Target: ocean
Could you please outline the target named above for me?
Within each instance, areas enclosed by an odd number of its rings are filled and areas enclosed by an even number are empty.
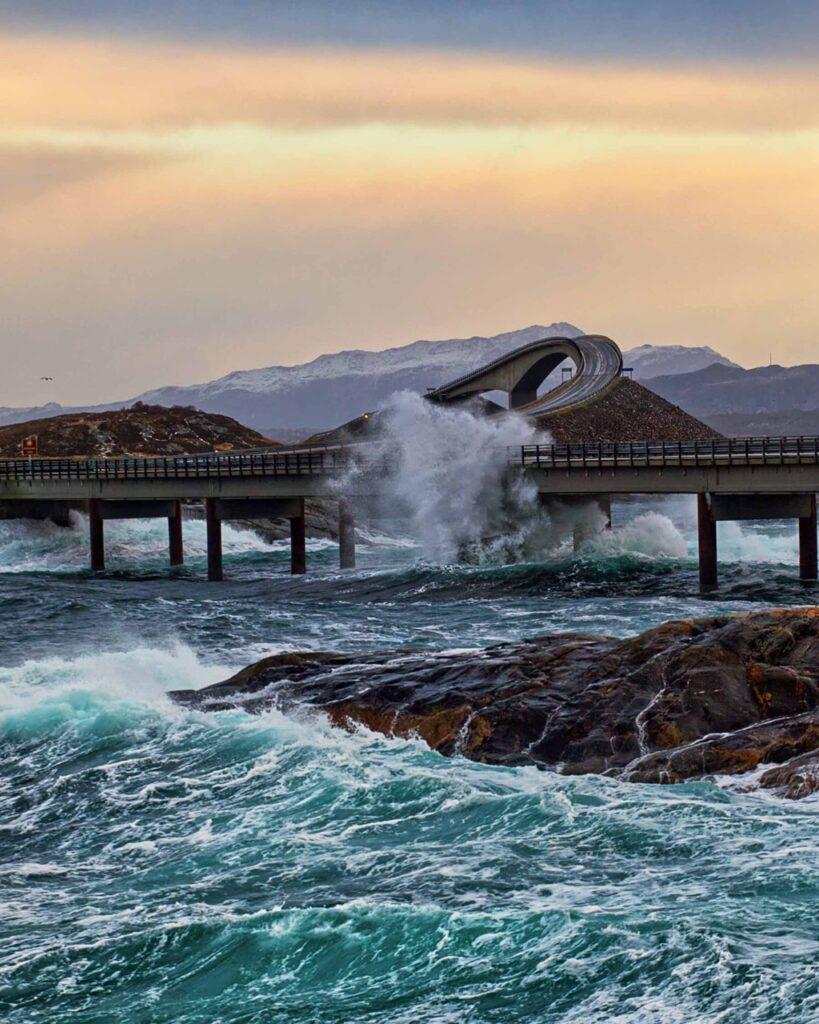
[[[209,685],[268,653],[305,648],[360,651],[467,648],[562,630],[628,635],[673,618],[816,602],[817,589],[798,583],[795,523],[720,524],[720,590],[699,595],[691,498],[617,501],[612,533],[589,542],[577,555],[564,546],[530,560],[459,565],[429,558],[412,540],[373,534],[359,548],[357,570],[339,573],[337,547],[329,541],[308,542],[309,575],[291,578],[286,544],[267,544],[251,532],[225,527],[225,583],[206,583],[204,523],[185,522],[186,565],[168,569],[164,521],[106,523],[108,573],[94,578],[87,570],[87,526],[80,515],[71,531],[43,523],[0,522],[0,1019],[9,1024],[172,1024],[535,1022],[542,1024],[787,1024],[819,1020],[817,801],[789,802],[748,788],[748,779],[719,779],[662,787],[489,766],[437,755],[418,742],[332,728],[318,715],[189,712],[170,703],[166,690]]]

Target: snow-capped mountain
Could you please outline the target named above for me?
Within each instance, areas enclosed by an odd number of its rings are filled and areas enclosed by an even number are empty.
[[[407,389],[421,392],[460,375],[526,343],[546,337],[576,337],[584,332],[572,324],[560,322],[547,325],[536,325],[497,335],[435,341],[423,340],[381,351],[350,350],[324,355],[298,366],[275,366],[233,372],[213,381],[193,385],[160,387],[126,401],[91,407],[68,408],[52,403],[44,407],[28,409],[0,408],[0,425],[84,410],[100,411],[123,408],[137,401],[162,406],[191,405],[208,412],[226,414],[273,437],[279,432],[326,430],[382,403],[393,391]],[[634,369],[634,376],[641,379],[696,370],[713,363],[735,365],[712,349],[644,345],[624,352],[624,364]]]
[[[716,363],[721,365],[734,367],[738,365],[708,346],[692,347],[679,345],[665,346],[644,345],[624,351],[624,366],[633,368],[634,379],[645,379],[657,376],[666,376],[694,372]]]
[[[274,366],[253,370],[236,371],[208,383],[183,387],[166,387],[147,392],[138,398],[147,403],[169,404],[169,400],[185,404],[199,404],[236,391],[269,396],[280,391],[317,382],[324,388],[339,380],[366,377],[383,379],[424,373],[424,387],[439,384],[529,342],[545,337],[578,337],[582,331],[568,323],[554,323],[548,326],[536,325],[490,337],[477,337],[436,341],[420,340],[407,345],[380,351],[350,350],[322,355],[307,363],[295,366]]]

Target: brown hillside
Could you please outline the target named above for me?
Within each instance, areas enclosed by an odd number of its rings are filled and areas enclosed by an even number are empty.
[[[0,457],[11,458],[20,457],[20,443],[24,437],[37,434],[39,454],[47,457],[147,455],[182,455],[214,450],[237,450],[270,445],[276,443],[227,416],[205,413],[190,407],[173,407],[149,406],[139,403],[132,408],[100,413],[75,413],[0,427]]]
[[[581,442],[674,441],[685,441],[717,439],[723,435],[679,408],[628,378],[621,377],[603,397],[585,406],[553,413],[539,418],[538,424],[550,432],[557,443]]]
[[[717,439],[725,436],[651,391],[625,377],[620,377],[603,397],[580,407],[560,411],[538,417],[537,423],[552,435],[556,443],[635,441],[684,441]],[[333,430],[323,432],[308,439],[308,443],[334,444],[372,439],[378,436],[382,423],[382,413],[375,411],[363,415]],[[502,408],[477,397],[463,404],[479,415],[502,415]]]

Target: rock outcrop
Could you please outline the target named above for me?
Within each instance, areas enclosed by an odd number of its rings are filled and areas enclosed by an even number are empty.
[[[549,432],[557,444],[585,442],[589,443],[641,441],[648,439],[662,439],[668,441],[687,441],[719,439],[723,436],[715,429],[640,384],[621,376],[603,396],[587,404],[560,411],[538,418],[538,425]]]
[[[568,774],[600,773],[638,782],[676,782],[718,773],[736,774],[767,764],[782,766],[761,776],[760,784],[789,796],[801,796],[819,787],[819,722],[819,607],[671,622],[630,639],[564,634],[499,645],[474,653],[394,651],[382,656],[311,652],[281,654],[259,661],[225,682],[197,691],[178,691],[171,696],[178,702],[213,710],[237,706],[256,712],[271,706],[320,708],[333,722],[346,727],[361,725],[389,735],[418,736],[443,755],[459,754],[488,764],[535,765]]]
[[[235,451],[257,447],[270,447],[278,443],[226,416],[203,412],[192,407],[175,407],[151,406],[138,403],[130,408],[96,413],[74,413],[0,427],[0,458],[20,458],[20,444],[25,437],[37,435],[39,454],[46,457],[108,457],[156,455],[170,456],[199,453],[212,450]]]

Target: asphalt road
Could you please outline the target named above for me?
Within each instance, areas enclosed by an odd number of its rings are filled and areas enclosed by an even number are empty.
[[[603,393],[620,374],[622,367],[622,355],[617,345],[607,337],[598,335],[585,335],[577,338],[549,338],[527,344],[453,381],[436,388],[429,396],[446,400],[447,392],[473,381],[479,389],[481,377],[532,352],[541,350],[545,356],[552,349],[563,352],[575,363],[576,371],[572,378],[534,401],[514,409],[518,414],[536,416],[585,403]]]

